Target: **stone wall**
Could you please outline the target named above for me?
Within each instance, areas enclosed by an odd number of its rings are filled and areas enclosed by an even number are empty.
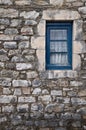
[[[86,41],[86,0],[0,0],[0,130],[86,130]],[[50,71],[45,69],[45,39],[46,35],[45,34],[45,30],[46,20],[73,20],[73,70],[65,71]]]

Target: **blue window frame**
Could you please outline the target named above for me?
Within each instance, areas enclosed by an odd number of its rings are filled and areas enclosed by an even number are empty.
[[[46,69],[49,70],[56,70],[60,69],[58,70],[62,69],[63,70],[68,69],[72,69],[72,21],[70,22],[66,22],[58,21],[60,22],[54,21],[47,21],[46,24]]]

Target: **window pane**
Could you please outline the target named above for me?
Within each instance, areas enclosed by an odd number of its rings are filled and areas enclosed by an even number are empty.
[[[50,52],[67,52],[67,42],[63,42],[59,41],[61,42],[50,42]]]
[[[50,33],[50,40],[67,40],[67,30],[53,30],[55,29],[52,30],[51,28]]]
[[[64,66],[68,65],[68,58],[67,54],[63,54],[59,53],[61,54],[51,54],[50,57],[50,64],[52,64],[60,66]]]

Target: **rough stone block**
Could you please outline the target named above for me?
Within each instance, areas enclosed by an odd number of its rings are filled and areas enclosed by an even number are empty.
[[[62,96],[62,91],[60,90],[51,90],[51,95],[56,96]]]
[[[7,96],[5,95],[1,95],[0,98],[0,103],[3,103],[1,104],[6,103],[15,103],[17,101],[17,97],[12,95]]]
[[[26,12],[24,11],[20,13],[20,17],[24,17],[26,19],[35,20],[38,16],[39,18],[39,13],[35,11]]]
[[[20,88],[16,88],[14,92],[14,95],[18,95],[16,96],[21,95],[21,89]]]
[[[33,31],[32,27],[24,27],[22,28],[21,29],[21,33],[24,35],[33,35]]]
[[[15,0],[15,4],[18,5],[22,6],[25,5],[30,5],[31,1],[32,0]]]
[[[28,112],[29,107],[28,104],[20,104],[18,105],[17,106],[17,111],[20,112]]]
[[[37,95],[41,94],[41,89],[39,88],[35,88],[32,93],[33,95]]]
[[[48,103],[52,101],[51,96],[49,95],[45,95],[43,96],[39,96],[38,98],[39,102],[40,100],[44,102],[44,103]]]
[[[12,0],[0,0],[0,4],[8,5],[12,5]]]
[[[7,87],[11,86],[11,80],[13,79],[9,78],[0,78],[0,85],[5,86],[9,86]]]
[[[27,70],[32,69],[32,65],[29,63],[16,63],[16,69],[19,70]]]
[[[17,48],[17,43],[15,42],[4,42],[3,46],[4,44],[4,48],[9,49],[13,49]]]
[[[7,35],[13,35],[18,34],[18,30],[14,28],[7,28],[4,33]]]
[[[13,83],[13,87],[26,87],[31,86],[31,82],[26,80],[13,80],[12,85]]]
[[[32,26],[37,25],[37,22],[34,20],[25,20],[25,25]]]
[[[2,112],[8,112],[9,113],[14,111],[14,107],[11,105],[7,106],[3,106],[2,108]]]
[[[0,34],[0,40],[4,41],[4,40],[8,41],[9,40],[13,40],[13,36],[12,35],[8,35]]]
[[[9,95],[10,93],[11,95],[11,90],[8,88],[3,88],[3,94]]]
[[[22,86],[22,90],[23,94],[28,95],[26,94],[31,94],[31,92],[30,88],[24,88],[26,87],[23,88]]]
[[[81,7],[78,9],[80,13],[85,14],[86,14],[86,6],[82,7]]]
[[[28,79],[35,78],[39,75],[38,74],[36,71],[31,71],[27,72],[27,77]]]
[[[19,49],[24,49],[29,48],[29,41],[23,41],[18,44]]]
[[[7,17],[14,18],[18,17],[18,11],[17,10],[8,8],[9,9],[0,8],[0,17]]]
[[[50,0],[50,4],[56,5],[60,7],[61,6],[63,5],[64,0]]]
[[[5,25],[9,25],[10,24],[9,19],[6,18],[2,19],[4,18],[1,19],[0,17],[0,24]]]
[[[18,100],[19,103],[30,103],[35,102],[35,97],[30,96],[26,97],[25,96],[23,97],[19,97]]]

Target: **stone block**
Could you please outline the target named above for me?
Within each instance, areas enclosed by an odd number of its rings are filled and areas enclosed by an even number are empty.
[[[16,49],[17,47],[17,43],[15,42],[4,42],[3,46],[4,44],[4,48],[9,49]]]
[[[31,62],[35,61],[35,56],[31,55],[25,55],[26,61]]]
[[[70,81],[70,85],[76,87],[82,86],[84,84],[80,81]]]
[[[0,8],[0,17],[7,17],[14,18],[18,17],[18,11],[17,10],[8,8],[9,9]]]
[[[16,27],[21,25],[22,21],[21,19],[12,19],[11,22],[10,26],[12,27]]]
[[[39,74],[35,71],[31,71],[27,72],[27,78],[29,79],[36,78],[38,75]]]
[[[81,7],[78,9],[80,13],[85,14],[86,14],[86,6],[82,7]]]
[[[45,103],[48,103],[52,101],[52,99],[50,95],[46,95],[42,96],[40,96],[39,95],[38,100],[43,102]]]
[[[31,110],[32,112],[35,111],[43,112],[43,104],[39,103],[35,103],[31,104]]]
[[[0,85],[10,87],[11,85],[11,80],[13,79],[9,78],[0,78]]]
[[[11,58],[11,62],[17,63],[18,62],[25,62],[25,58],[24,58],[21,56],[14,56]]]
[[[34,20],[25,20],[25,25],[32,26],[37,25],[37,22]]]
[[[16,96],[21,95],[21,89],[20,88],[16,88],[14,91],[14,95],[18,95]]]
[[[26,87],[31,86],[31,82],[26,80],[14,80],[12,81],[13,87]]]
[[[13,103],[17,102],[17,97],[12,95],[7,96],[5,95],[1,95],[0,98],[0,102],[1,104],[6,103]]]
[[[17,111],[20,112],[28,112],[29,108],[28,104],[18,104],[17,107]]]
[[[62,96],[62,91],[60,90],[51,90],[51,95],[54,96]]]
[[[45,47],[44,39],[46,38],[43,37],[32,37],[31,42],[31,47],[34,49],[43,50]]]
[[[3,94],[9,95],[10,93],[11,95],[11,90],[8,88],[3,88]]]
[[[16,63],[16,69],[19,70],[27,70],[32,69],[32,65],[29,63]]]
[[[78,91],[78,95],[80,96],[84,96],[85,98],[86,94],[86,89],[82,90],[81,89],[79,93]]]
[[[53,112],[62,112],[64,108],[64,104],[59,104],[59,105],[55,103],[54,104],[50,104],[46,106],[45,111],[50,113]]]
[[[14,37],[14,40],[19,41],[24,41],[22,40],[26,41],[24,40],[29,40],[29,36],[18,35]]]
[[[28,97],[24,96],[25,97],[19,97],[18,100],[19,103],[31,103],[35,102],[35,97],[29,96]]]
[[[41,81],[38,79],[34,79],[32,82],[32,86],[34,87],[38,87],[41,86]]]
[[[43,13],[43,17],[42,18],[46,20],[73,20],[81,18],[80,17],[80,13],[79,15],[78,11],[62,10],[55,10],[47,9],[49,10],[44,10]]]
[[[26,35],[33,35],[33,31],[32,27],[28,27],[26,26],[22,28],[21,29],[21,34]]]
[[[41,20],[38,25],[37,27],[37,31],[39,36],[45,36],[45,32],[46,34],[45,29],[45,20]]]
[[[30,11],[28,12],[24,11],[20,13],[20,17],[24,17],[26,19],[34,20],[39,17],[39,13],[35,11]]]
[[[14,111],[14,107],[11,105],[7,106],[3,106],[2,108],[2,112],[5,112],[10,113]]]
[[[0,0],[0,4],[5,5],[12,5],[13,4],[12,0]]]
[[[23,94],[28,95],[26,94],[31,94],[31,92],[30,88],[24,88],[26,87],[23,88],[22,86],[22,90]]]
[[[5,122],[7,121],[7,117],[3,116],[1,117],[0,118],[0,123]]]
[[[18,30],[14,28],[6,28],[4,33],[7,35],[13,35],[18,34]]]
[[[60,7],[63,5],[64,0],[50,0],[50,4]]]
[[[15,0],[15,4],[18,5],[22,6],[25,5],[30,5],[31,1],[32,0]]]
[[[8,61],[10,59],[6,56],[8,55],[0,55],[0,60],[1,62]]]
[[[24,49],[29,48],[29,41],[23,41],[18,44],[19,49]]]
[[[5,18],[3,18],[1,19],[0,17],[0,24],[5,25],[9,25],[10,24],[9,19]]]
[[[82,98],[71,98],[71,101],[73,105],[86,105],[86,100]]]
[[[41,89],[39,88],[35,88],[32,93],[34,95],[40,95],[41,93]]]
[[[0,34],[0,40],[5,41],[3,40],[10,41],[8,40],[13,40],[13,36],[12,35],[8,35]]]

